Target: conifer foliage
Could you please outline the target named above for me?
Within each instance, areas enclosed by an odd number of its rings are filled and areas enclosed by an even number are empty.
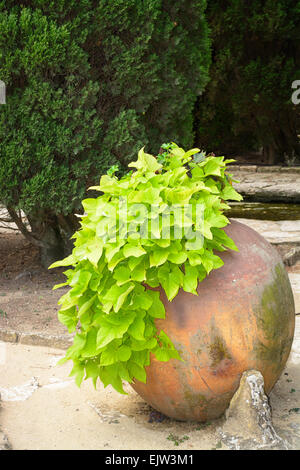
[[[0,0],[0,79],[5,82],[7,90],[6,105],[0,105],[0,203],[5,205],[25,236],[41,249],[43,265],[48,265],[71,249],[67,241],[76,228],[76,212],[88,186],[96,182],[108,168],[117,163],[122,171],[142,146],[157,154],[160,142],[174,140],[183,145],[190,145],[193,140],[193,109],[197,95],[203,90],[208,80],[209,50],[208,30],[204,14],[206,0],[170,0],[54,0]],[[20,213],[21,209],[27,215],[30,225],[24,225]]]
[[[290,161],[300,155],[299,130],[299,107],[292,103],[292,83],[300,78],[300,1],[290,0],[257,0],[249,2],[241,0],[226,2],[222,0],[209,0],[206,13],[211,32],[213,55],[213,62],[210,71],[211,80],[203,96],[199,98],[196,115],[197,119],[196,130],[196,146],[202,146],[208,151],[236,154],[249,150],[263,147],[266,163]]]

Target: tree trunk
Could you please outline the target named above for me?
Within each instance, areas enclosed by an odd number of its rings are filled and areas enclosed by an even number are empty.
[[[35,246],[39,248],[41,265],[47,269],[52,263],[69,255],[73,247],[73,242],[70,238],[79,227],[79,223],[77,217],[73,214],[64,215],[62,214],[57,215],[50,213],[42,212],[38,214],[31,214],[26,216],[31,228],[31,232],[28,228],[22,217],[20,209],[18,211],[11,207],[6,208],[12,220],[27,240]]]
[[[264,162],[269,165],[273,165],[278,161],[277,150],[275,146],[276,145],[270,144],[269,145],[265,145],[263,148],[263,154]]]
[[[42,245],[40,248],[40,260],[41,264],[44,268],[48,268],[52,263],[64,257],[64,253],[65,251],[64,246],[64,242],[62,238],[58,232],[53,227],[49,226],[44,230],[43,235],[41,239]]]
[[[264,155],[266,163],[271,165],[278,164],[286,164],[291,166],[296,163],[299,163],[300,153],[300,146],[298,137],[296,120],[292,117],[287,116],[285,122],[282,122],[277,126],[272,129],[272,142],[264,146]]]
[[[27,216],[31,227],[32,233],[39,240],[40,262],[43,267],[48,268],[52,263],[69,255],[73,247],[73,243],[70,238],[78,227],[78,223],[76,217],[72,215],[66,216],[61,215],[57,216],[48,214],[44,219],[38,218],[31,216]]]

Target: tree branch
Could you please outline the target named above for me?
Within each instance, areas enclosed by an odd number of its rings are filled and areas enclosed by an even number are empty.
[[[42,242],[35,237],[32,233],[28,231],[26,226],[23,222],[21,217],[17,215],[16,211],[12,208],[7,206],[7,210],[13,222],[15,223],[19,230],[29,242],[38,247],[42,247],[43,246]]]

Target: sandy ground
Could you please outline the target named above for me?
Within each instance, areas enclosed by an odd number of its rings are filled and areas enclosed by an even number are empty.
[[[127,385],[128,395],[121,396],[110,387],[105,388],[98,382],[96,391],[89,380],[83,383],[80,389],[75,385],[73,378],[68,377],[71,365],[67,363],[61,366],[55,365],[63,355],[63,351],[44,347],[5,343],[0,343],[0,391],[2,398],[2,407],[0,411],[0,421],[2,430],[8,437],[13,449],[24,449],[39,450],[74,449],[85,450],[89,449],[166,450],[184,449],[189,450],[203,450],[228,449],[219,432],[224,418],[219,419],[205,425],[179,422],[166,418],[161,422],[150,422],[152,415],[151,408]],[[292,449],[300,450],[300,318],[297,318],[297,325],[294,343],[287,366],[270,395],[274,427],[278,434],[289,442]]]
[[[64,292],[64,289],[52,290],[53,286],[58,283],[64,282],[65,278],[63,274],[64,269],[46,270],[39,265],[37,249],[28,243],[21,234],[15,232],[0,231],[0,327],[21,332],[35,332],[51,334],[62,334],[66,333],[65,327],[58,322],[57,317],[58,308],[57,303],[58,300]]]
[[[55,367],[55,363],[62,355],[61,351],[42,347],[17,345],[2,343],[6,351],[6,361],[0,368],[0,392],[2,396],[2,407],[0,418],[2,430],[7,434],[14,449],[108,449],[175,449],[179,448],[190,449],[211,449],[219,444],[220,438],[216,431],[217,423],[205,427],[195,423],[181,423],[166,419],[160,423],[149,423],[151,408],[128,386],[128,395],[122,396],[110,388],[104,389],[98,381],[97,392],[90,381],[84,382],[80,390],[68,376],[70,364]],[[173,435],[185,440],[176,447]]]

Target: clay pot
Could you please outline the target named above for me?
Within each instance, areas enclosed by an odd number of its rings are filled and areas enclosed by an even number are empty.
[[[224,413],[238,387],[243,372],[250,369],[260,370],[265,380],[265,393],[269,393],[282,372],[289,355],[293,339],[295,323],[295,309],[293,296],[288,276],[278,253],[263,237],[247,226],[232,220],[232,223],[225,228],[226,232],[235,242],[240,252],[227,251],[220,254],[225,266],[212,272],[198,287],[198,297],[181,290],[172,302],[168,301],[162,290],[161,297],[166,309],[166,319],[157,321],[157,327],[165,331],[181,354],[184,362],[173,359],[168,362],[159,362],[152,355],[150,366],[146,367],[147,377],[147,384],[136,381],[133,385],[134,390],[155,409],[172,418],[179,420],[193,420],[202,422],[219,417]]]

